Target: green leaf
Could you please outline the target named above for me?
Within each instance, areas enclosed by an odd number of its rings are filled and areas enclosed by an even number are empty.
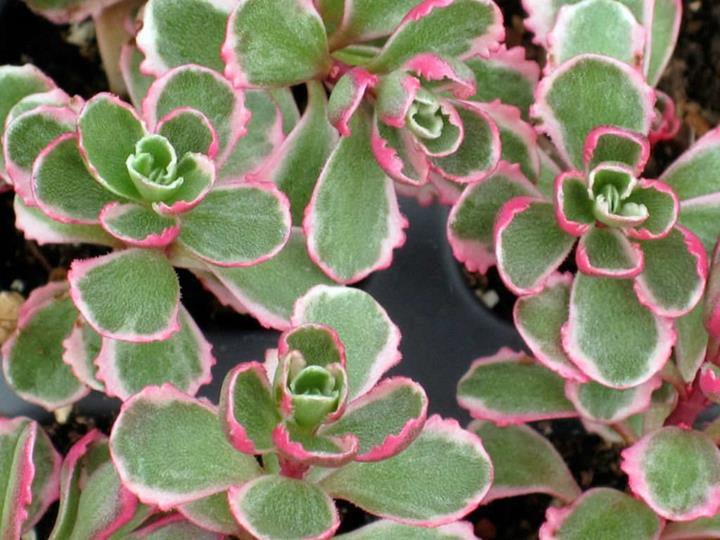
[[[332,496],[350,501],[370,513],[411,524],[430,526],[442,525],[456,520],[473,510],[486,495],[492,480],[492,464],[478,437],[460,428],[456,421],[433,416],[427,422],[422,432],[406,450],[391,458],[373,463],[352,462],[322,479],[321,484]]]
[[[454,256],[463,263],[469,271],[485,272],[495,263],[493,229],[496,217],[504,204],[515,197],[522,196],[541,196],[537,190],[518,169],[502,161],[493,173],[482,181],[468,185],[454,206],[449,216],[447,234]]]
[[[214,495],[185,504],[178,507],[178,511],[190,521],[210,531],[225,534],[238,536],[242,535],[242,530],[232,514],[229,505],[228,496],[226,492],[221,492]]]
[[[542,538],[553,538],[559,540],[583,540],[591,538],[631,538],[639,540],[652,540],[658,538],[663,524],[654,513],[641,502],[619,491],[607,488],[596,488],[587,492],[570,506],[562,509],[552,507],[548,509],[545,522],[541,528]]]
[[[46,92],[54,88],[54,83],[38,69],[34,65],[26,64],[22,66],[15,66],[7,65],[0,67],[0,125],[5,126],[8,113],[22,99],[33,94]],[[0,178],[5,175],[4,160],[3,143],[0,137]]]
[[[354,0],[350,2],[345,2],[344,11],[342,7],[342,0],[336,1],[337,6],[331,6],[332,0],[325,0],[320,3],[320,9],[326,26],[328,26],[330,8],[337,10],[342,16],[337,18],[337,28],[332,31],[330,39],[330,46],[333,50],[341,48],[345,45],[373,40],[390,35],[401,22],[407,13],[418,4],[421,0],[397,0],[393,2],[388,2],[384,0]]]
[[[339,526],[339,518],[333,500],[318,486],[299,480],[282,476],[267,475],[246,483],[240,487],[232,488],[229,493],[231,510],[242,527],[257,538],[329,538]]]
[[[230,18],[226,40],[222,48],[226,76],[238,87],[288,86],[325,76],[330,66],[327,39],[323,22],[312,3],[299,0],[242,0]]]
[[[668,523],[663,530],[663,540],[700,540],[720,537],[720,515],[708,518],[699,518],[691,521]]]
[[[653,391],[660,387],[662,382],[659,377],[655,377],[644,383],[628,389],[620,390],[606,387],[595,382],[581,383],[570,381],[566,382],[566,394],[584,418],[597,422],[612,424],[622,421],[630,416],[647,410],[651,404],[651,398]]]
[[[523,120],[516,107],[495,102],[490,104],[480,104],[479,107],[487,113],[499,130],[502,151],[501,158],[506,163],[518,165],[525,176],[533,182],[537,181],[540,171],[540,161],[539,148],[537,144],[537,136],[532,126]]]
[[[624,278],[635,277],[643,271],[644,265],[644,253],[640,246],[628,240],[623,231],[612,227],[592,227],[581,237],[576,254],[576,258],[578,269],[590,275],[597,276]]]
[[[49,540],[70,540],[108,536],[117,531],[124,525],[132,520],[138,505],[137,498],[123,487],[110,458],[107,440],[100,432],[93,430],[86,435],[71,448],[63,465],[60,505],[54,527]]]
[[[684,381],[689,384],[694,380],[698,370],[705,358],[709,337],[703,323],[704,301],[700,301],[692,311],[674,321],[677,338],[674,349],[674,358]]]
[[[669,317],[676,317],[684,315],[691,311],[701,299],[706,284],[707,268],[707,259],[705,251],[698,238],[686,229],[675,227],[666,238],[641,242],[645,258],[644,271],[637,277],[635,290],[640,300],[657,314]]]
[[[394,70],[419,53],[430,52],[449,57],[458,57],[469,56],[474,53],[487,53],[497,46],[503,35],[502,16],[496,5],[488,0],[453,0],[442,3],[425,1],[409,12],[386,43],[379,55],[373,60],[369,67],[373,72],[386,72]]]
[[[13,120],[6,126],[3,139],[5,166],[7,174],[13,185],[16,193],[22,197],[24,201],[30,204],[33,200],[32,187],[32,168],[35,161],[46,146],[62,135],[72,132],[75,128],[76,113],[67,107],[62,107],[43,105],[30,110],[22,114]]]
[[[140,64],[145,58],[143,54],[133,42],[129,42],[124,44],[121,50],[120,63],[120,68],[123,79],[132,103],[138,110],[142,108],[142,103],[154,79],[153,77],[143,74],[140,70]]]
[[[682,3],[676,0],[656,0],[653,5],[652,25],[649,29],[649,50],[645,60],[645,67],[646,77],[649,83],[654,86],[659,82],[664,70],[672,55],[679,33],[682,14]]]
[[[37,208],[27,206],[17,195],[14,199],[13,206],[16,218],[16,227],[23,232],[26,239],[36,241],[42,245],[50,243],[55,244],[74,244],[81,243],[96,244],[114,247],[119,245],[118,241],[106,233],[101,227],[96,225],[68,224],[61,223],[47,216]]]
[[[552,67],[558,66],[570,59],[582,54],[591,53],[614,58],[634,67],[638,67],[642,64],[645,45],[645,32],[630,10],[620,2],[613,0],[588,0],[566,7],[560,11],[552,31],[548,37],[548,45],[549,62]]]
[[[680,214],[677,223],[690,230],[700,239],[707,253],[711,254],[720,235],[720,198],[712,194],[707,196],[690,199],[681,203],[680,210]]]
[[[69,365],[74,375],[84,384],[94,390],[104,392],[104,384],[96,379],[97,368],[94,362],[100,351],[102,343],[102,337],[91,328],[79,314],[73,328],[63,342],[63,361]]]
[[[321,428],[320,433],[325,436],[355,435],[359,442],[358,461],[376,461],[390,457],[404,450],[413,440],[421,430],[425,421],[427,410],[427,397],[422,387],[409,379],[396,377],[382,381],[366,394],[351,402],[341,417],[336,421]]]
[[[403,230],[407,223],[400,212],[392,183],[376,163],[370,144],[370,128],[368,116],[360,111],[354,115],[351,125],[352,134],[339,142],[330,156],[318,180],[303,224],[308,240],[308,248],[310,255],[326,274],[338,282],[349,283],[358,281],[377,269],[386,267],[391,263],[393,250],[404,242]]]
[[[99,94],[87,102],[78,120],[79,144],[89,170],[104,187],[118,196],[138,200],[140,196],[129,174],[126,163],[128,156],[134,155],[136,142],[146,135],[145,127],[131,107],[110,94]]]
[[[105,337],[141,342],[166,339],[178,330],[179,288],[178,278],[164,255],[156,251],[136,249],[127,249],[92,259],[74,261],[68,275],[71,293],[77,307],[91,326]]]
[[[178,317],[180,329],[167,339],[148,343],[136,343],[104,338],[101,349],[95,363],[98,369],[97,378],[103,381],[107,395],[125,400],[147,386],[169,383],[189,395],[194,395],[200,386],[210,382],[211,375],[210,371],[215,362],[210,345],[188,312],[181,307]]]
[[[399,330],[392,322],[385,311],[369,294],[357,289],[319,285],[307,292],[296,304],[292,319],[294,325],[309,323],[323,324],[335,330],[345,347],[349,389],[348,400],[364,394],[372,388],[386,371],[400,360],[398,348],[400,337]]]
[[[565,378],[573,380],[582,380],[586,378],[569,359],[562,346],[561,331],[568,318],[570,291],[572,284],[572,276],[568,274],[555,274],[547,281],[543,290],[537,294],[519,297],[516,301],[514,309],[514,321],[517,329],[526,344],[541,363]]]
[[[237,452],[226,440],[221,430],[216,412],[208,405],[189,397],[170,386],[148,387],[125,403],[114,425],[110,440],[114,463],[125,486],[145,501],[165,509],[221,492],[233,485],[239,485],[259,475],[259,467],[253,457]]]
[[[494,236],[498,270],[506,285],[518,295],[535,293],[542,289],[546,280],[559,266],[565,259],[575,243],[575,238],[567,233],[558,226],[554,208],[552,203],[532,199],[528,197],[517,197],[505,204],[500,211],[495,223]]]
[[[271,91],[259,90],[244,90],[245,106],[250,112],[251,116],[247,126],[247,133],[240,138],[219,168],[218,178],[221,183],[231,183],[246,176],[250,177],[267,163],[277,148],[285,139],[283,128],[284,118],[277,102],[272,96],[281,90],[288,90],[284,88]]]
[[[35,161],[33,179],[33,190],[35,201],[48,216],[64,223],[72,223],[93,224],[98,223],[100,210],[107,204],[117,198],[98,183],[92,175],[88,172],[77,145],[77,137],[69,134],[55,139],[40,155]]]
[[[477,538],[474,533],[472,524],[464,521],[431,528],[407,525],[389,520],[380,519],[350,532],[336,536],[337,540],[373,540],[379,538],[391,538],[395,540],[473,540]]]
[[[243,92],[233,88],[229,81],[213,70],[198,65],[175,68],[153,83],[143,104],[143,114],[150,128],[154,129],[162,119],[180,108],[189,108],[204,114],[216,132],[219,146],[216,160],[220,168],[248,126],[248,113],[243,102]]]
[[[176,217],[166,217],[159,214],[147,207],[132,203],[124,204],[112,203],[104,207],[100,215],[101,224],[107,232],[125,244],[142,247],[163,247],[171,243],[180,232]]]
[[[586,137],[594,129],[600,126],[618,126],[647,136],[653,116],[654,93],[639,73],[627,65],[612,58],[592,55],[582,55],[574,58],[555,70],[538,85],[537,101],[530,113],[542,121],[540,129],[551,138],[566,161],[580,171],[583,167],[583,149]],[[606,88],[613,88],[613,93],[607,93]],[[583,103],[583,107],[578,109],[576,103]]]
[[[127,540],[219,540],[222,536],[195,525],[185,520],[181,515],[171,514],[166,517],[161,518],[127,536]]]
[[[302,118],[282,144],[278,146],[268,163],[258,172],[257,176],[273,181],[288,198],[294,225],[301,225],[305,210],[310,200],[316,182],[337,140],[337,133],[327,120],[327,100],[324,88],[320,83],[313,82],[308,85],[308,102]]]
[[[648,435],[623,452],[621,468],[628,474],[631,490],[661,516],[674,521],[687,521],[701,517],[711,517],[716,514],[720,505],[720,452],[712,440],[702,433],[672,426],[663,428]]]
[[[641,224],[630,230],[628,234],[633,237],[645,240],[665,237],[675,223],[678,215],[678,203],[675,195],[669,186],[661,182],[645,180],[641,180],[628,198],[624,199],[623,204],[633,203],[647,209],[648,217]]]
[[[620,128],[608,126],[602,126],[590,132],[585,143],[584,153],[585,171],[591,171],[603,163],[612,162],[624,164],[630,167],[635,175],[639,176],[643,171],[650,155],[650,142],[640,134]]]
[[[201,259],[218,266],[247,266],[260,263],[272,257],[279,252],[287,241],[290,233],[291,223],[290,212],[285,199],[271,184],[259,183],[247,183],[217,188],[210,192],[197,207],[181,216],[181,231],[177,242]]]
[[[151,0],[146,5],[143,12],[143,25],[135,40],[147,59],[142,64],[143,69],[156,76],[160,76],[170,69],[181,65],[192,64],[208,67],[217,71],[222,71],[223,63],[220,54],[229,15],[235,5],[235,2],[219,1],[177,0]]]
[[[550,442],[529,426],[523,425],[499,427],[490,422],[482,421],[473,421],[468,428],[481,438],[493,464],[494,474],[492,486],[485,500],[486,504],[495,499],[537,493],[546,493],[570,503],[580,495],[580,489],[560,455]]]
[[[218,149],[217,135],[209,121],[201,112],[188,108],[181,108],[173,111],[163,118],[158,125],[157,133],[166,138],[174,149],[178,157],[183,157],[187,152],[203,154],[212,158]]]
[[[669,356],[674,340],[674,334],[671,322],[654,314],[639,303],[630,280],[592,277],[579,272],[575,278],[572,289],[568,322],[563,331],[563,345],[570,359],[587,375],[603,385],[620,389],[636,386],[648,380],[662,368]]]
[[[674,162],[660,177],[660,181],[670,186],[685,207],[685,201],[720,192],[720,132],[712,130],[694,144]]]
[[[3,371],[7,382],[14,391],[24,399],[42,406],[51,411],[73,403],[86,395],[89,391],[76,377],[70,368],[63,360],[63,341],[71,332],[78,314],[64,284],[52,283],[34,291],[21,310],[17,332],[3,345]]]
[[[540,68],[535,62],[525,59],[525,49],[521,47],[506,48],[504,44],[494,51],[487,57],[477,55],[464,61],[473,72],[477,81],[476,92],[470,99],[475,101],[488,103],[498,99],[503,103],[517,107],[522,113],[523,118],[528,119],[529,108],[534,101],[534,89],[540,77]]]
[[[274,447],[272,436],[273,430],[281,420],[264,367],[255,362],[241,364],[228,373],[223,383],[220,400],[220,421],[224,432],[229,441],[237,450],[250,454],[257,454],[271,451]]]
[[[460,405],[470,411],[471,416],[478,419],[491,420],[499,425],[514,424],[546,419],[573,417],[577,415],[575,409],[565,396],[563,379],[523,353],[516,353],[504,347],[494,355],[475,360],[468,371],[458,382],[457,398]]]
[[[295,229],[284,248],[272,258],[254,266],[243,268],[224,268],[213,265],[210,270],[245,308],[266,327],[281,329],[288,328],[295,301],[316,285],[333,283],[311,260],[306,250],[305,237],[299,229]]]

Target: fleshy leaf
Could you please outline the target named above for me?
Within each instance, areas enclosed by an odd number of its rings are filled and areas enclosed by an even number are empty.
[[[618,162],[630,166],[636,176],[640,175],[644,169],[650,156],[650,145],[647,139],[639,134],[622,128],[611,126],[601,126],[590,132],[584,144],[583,157],[586,170],[591,170],[603,162]]]
[[[138,496],[143,502],[156,505],[163,509],[209,496],[245,482],[258,475],[259,468],[254,458],[238,452],[227,442],[221,430],[216,411],[204,403],[193,399],[169,385],[161,387],[148,387],[125,403],[114,425],[110,440],[113,460],[124,485]],[[153,467],[146,466],[150,462],[156,463]]]
[[[154,341],[168,338],[179,329],[178,316],[180,290],[177,276],[164,255],[155,251],[138,249],[127,249],[96,258],[74,261],[68,274],[71,294],[77,307],[91,326],[105,337],[140,342]]]
[[[589,377],[606,386],[619,389],[629,388],[644,383],[660,370],[669,357],[675,337],[671,322],[654,314],[639,303],[630,280],[592,277],[579,272],[575,278],[572,289],[568,322],[563,328],[563,345],[570,359]]]
[[[595,222],[596,218],[593,211],[593,202],[589,195],[586,180],[582,173],[575,171],[569,171],[558,175],[554,182],[553,191],[557,221],[561,228],[573,236],[580,236],[586,233]]]
[[[631,447],[623,451],[621,468],[629,477],[630,489],[661,516],[674,521],[687,521],[701,517],[710,517],[715,515],[720,505],[720,452],[711,439],[702,433],[672,426],[663,428],[647,435]]]
[[[641,240],[663,238],[667,235],[677,220],[679,203],[670,186],[658,181],[641,180],[630,195],[622,202],[636,204],[645,207],[649,213],[648,217],[639,225],[629,230],[628,235]]]
[[[60,506],[54,528],[50,536],[50,540],[62,540],[66,538],[97,538],[108,537],[132,520],[139,503],[135,496],[123,487],[110,459],[107,439],[98,431],[92,430],[75,444],[70,450],[62,466]]]
[[[140,71],[140,64],[144,59],[144,55],[134,43],[130,42],[123,45],[119,64],[123,79],[132,103],[137,109],[141,108],[143,100],[155,78],[144,74]]]
[[[330,13],[334,10],[343,14],[337,17],[336,26],[331,35],[330,42],[332,50],[337,49],[346,44],[369,41],[389,35],[403,19],[407,12],[418,4],[420,0],[397,0],[393,2],[387,2],[383,0],[355,0],[350,4],[346,4],[343,9],[342,0],[322,0],[320,4],[320,10],[327,27]]]
[[[350,403],[340,419],[322,428],[319,433],[330,436],[355,435],[359,442],[359,452],[355,459],[359,461],[376,461],[388,458],[402,451],[413,441],[424,425],[427,411],[427,397],[423,389],[416,383],[408,379],[398,377],[384,380],[367,393]]]
[[[499,99],[503,103],[517,107],[522,112],[523,118],[527,119],[530,106],[534,100],[534,89],[540,77],[540,69],[536,62],[525,59],[525,49],[521,47],[506,48],[503,44],[500,48],[490,53],[488,57],[477,55],[465,60],[466,65],[474,72],[476,80],[476,94],[469,99],[480,102],[489,102]]]
[[[461,122],[464,134],[462,141],[456,151],[444,157],[434,157],[430,158],[433,168],[449,180],[462,183],[468,183],[480,180],[487,176],[496,166],[501,156],[501,148],[500,131],[488,113],[478,104],[471,102],[454,102],[455,106]]]
[[[127,536],[127,540],[223,540],[224,536],[199,527],[188,521],[182,515],[176,514],[171,514],[166,517],[158,519]]]
[[[703,323],[704,301],[700,301],[692,311],[685,315],[678,318],[674,321],[677,338],[674,349],[674,358],[684,381],[689,384],[693,381],[697,372],[705,357],[708,345],[708,334]]]
[[[132,203],[125,204],[117,203],[110,203],[101,210],[100,217],[101,224],[106,231],[121,242],[131,246],[157,248],[164,247],[173,242],[180,232],[180,226],[175,217],[165,217],[154,212],[150,208]]]
[[[308,240],[308,250],[312,259],[334,280],[343,283],[350,283],[358,281],[374,271],[389,266],[392,259],[392,250],[404,243],[405,237],[402,229],[408,224],[400,212],[392,183],[375,162],[370,144],[370,128],[367,116],[358,112],[353,118],[351,135],[342,139],[330,156],[316,184],[303,224]]]
[[[371,136],[371,147],[378,164],[389,176],[403,185],[416,186],[426,186],[430,172],[430,163],[420,148],[416,143],[411,132],[403,128],[393,127],[380,120],[377,109],[373,119],[373,124]]]
[[[0,418],[0,470],[2,474],[0,481],[4,505],[0,510],[0,529],[6,539],[20,538],[22,533],[31,529],[43,515],[51,503],[57,499],[59,478],[60,458],[47,436],[35,422],[23,417],[12,419]]]
[[[16,192],[29,205],[33,199],[31,183],[33,163],[47,145],[61,135],[72,132],[75,127],[76,113],[67,107],[62,107],[43,105],[25,112],[16,118],[6,126],[3,136],[4,161],[8,176],[13,185]]]
[[[452,523],[434,528],[407,525],[388,520],[377,520],[354,531],[336,536],[337,540],[373,540],[379,538],[393,538],[399,540],[476,540],[472,524],[464,521]]]
[[[585,493],[570,506],[565,508],[550,507],[546,514],[546,521],[540,529],[540,540],[582,540],[590,538],[631,538],[639,540],[654,540],[658,538],[662,527],[662,522],[654,513],[641,502],[619,491],[608,488],[595,488]]]
[[[403,20],[389,39],[380,53],[369,66],[375,72],[386,72],[394,70],[419,53],[429,52],[448,57],[466,57],[476,54],[486,54],[491,50],[495,49],[504,36],[501,13],[497,6],[489,0],[425,0],[407,13]]]
[[[459,381],[457,395],[459,404],[470,412],[473,418],[492,421],[499,425],[516,424],[545,419],[564,418],[577,416],[575,409],[565,396],[562,378],[523,353],[519,353],[503,348],[494,355],[475,360],[468,371]]]
[[[333,283],[308,257],[304,235],[301,230],[295,228],[285,247],[272,259],[251,267],[241,268],[232,268],[212,267],[212,272],[243,306],[264,326],[282,330],[287,329],[295,301],[316,285]]]
[[[281,335],[278,347],[278,355],[283,356],[293,351],[299,351],[307,365],[326,367],[332,364],[339,364],[343,367],[347,366],[345,348],[336,331],[328,326],[317,324],[303,324],[292,328]]]
[[[514,308],[514,322],[519,333],[536,358],[544,365],[565,378],[578,381],[583,381],[587,379],[568,358],[562,346],[561,330],[568,318],[570,293],[573,277],[569,274],[554,274],[548,279],[543,290],[536,294],[517,298]]]
[[[283,126],[285,121],[279,103],[271,95],[288,88],[283,88],[272,91],[258,90],[244,90],[245,104],[251,116],[247,126],[247,133],[239,139],[232,150],[222,164],[218,176],[220,183],[233,183],[243,178],[251,176],[266,163],[280,145],[285,139],[285,134]],[[259,176],[260,181],[264,178]]]
[[[210,371],[215,362],[210,345],[187,311],[182,307],[177,318],[181,329],[167,339],[148,343],[135,343],[104,338],[100,351],[95,361],[97,368],[97,378],[103,382],[108,395],[125,400],[147,386],[169,383],[189,395],[194,395],[199,387],[210,382]]]
[[[542,289],[547,279],[565,259],[575,243],[575,238],[567,233],[558,226],[552,203],[525,197],[518,197],[509,201],[501,208],[494,226],[495,253],[499,274],[509,289],[519,295],[536,293]]]
[[[102,185],[117,196],[138,200],[140,196],[131,178],[126,164],[127,158],[135,153],[135,144],[147,134],[144,125],[131,107],[110,94],[99,94],[87,102],[78,119],[79,145],[89,170]]]
[[[473,421],[468,429],[476,434],[481,438],[493,464],[494,474],[492,486],[484,502],[486,504],[496,499],[536,493],[546,493],[570,503],[579,496],[580,490],[560,455],[550,442],[529,426],[523,425],[499,427],[488,421]]]
[[[16,227],[23,232],[26,239],[36,241],[39,245],[50,244],[74,244],[81,243],[98,244],[113,247],[119,246],[119,242],[108,234],[99,225],[69,224],[61,223],[49,217],[37,208],[27,206],[22,200],[20,196],[16,196],[13,205],[16,218]]]
[[[654,86],[658,83],[668,62],[672,55],[679,33],[683,6],[680,0],[656,0],[653,4],[652,12],[653,16],[648,38],[649,50],[645,60],[645,71],[648,82]]]
[[[258,454],[273,450],[272,431],[281,420],[265,370],[261,364],[254,362],[239,365],[228,373],[223,384],[220,401],[220,421],[227,438],[237,450],[250,454]]]
[[[273,430],[273,441],[279,456],[288,460],[296,466],[305,467],[312,465],[324,467],[339,467],[353,460],[358,452],[358,439],[352,435],[333,437],[315,434],[295,428],[290,425],[280,424]]]
[[[242,91],[234,89],[228,81],[215,71],[199,66],[181,66],[170,71],[153,83],[143,103],[143,114],[151,129],[155,129],[160,121],[176,110],[190,108],[202,113],[216,132],[219,146],[216,161],[219,169],[240,138],[246,133],[249,116],[244,104],[244,96]]]
[[[272,257],[280,251],[287,241],[290,233],[291,221],[288,200],[270,183],[245,183],[232,186],[226,186],[212,190],[196,208],[184,214],[181,219],[181,231],[177,242],[201,259],[218,266],[248,266],[260,263]]]
[[[107,204],[116,198],[96,181],[88,171],[84,163],[77,144],[77,138],[73,133],[60,136],[48,145],[38,156],[33,167],[32,189],[35,203],[50,217],[64,223],[98,224],[100,210]]]
[[[644,253],[640,246],[628,240],[624,233],[617,228],[607,227],[593,227],[580,238],[576,254],[576,261],[579,270],[587,274],[595,276],[621,278],[631,278],[639,275],[644,270]]]
[[[331,65],[324,25],[312,2],[305,0],[241,0],[229,19],[227,36],[222,48],[222,55],[225,62],[225,75],[238,87],[288,86],[324,76]]]
[[[555,67],[576,56],[587,53],[592,53],[614,58],[636,68],[642,64],[645,45],[645,31],[635,18],[632,12],[621,2],[613,0],[588,0],[565,6],[559,12],[553,30],[548,36],[549,66]]]
[[[641,242],[645,257],[644,271],[636,278],[635,289],[640,301],[659,316],[676,317],[687,314],[700,301],[705,287],[708,270],[707,255],[699,239],[689,231],[681,227],[675,227],[666,238]]]
[[[215,179],[215,170],[214,163],[207,156],[197,153],[186,153],[179,161],[176,171],[177,177],[182,179],[182,184],[174,188],[172,192],[161,201],[154,202],[152,206],[156,212],[167,217],[184,213],[194,208],[201,203],[213,186]]]
[[[309,291],[297,301],[292,318],[293,325],[308,323],[322,324],[334,329],[345,346],[350,400],[362,395],[374,387],[383,374],[400,360],[398,346],[400,339],[399,329],[394,325],[383,308],[368,294],[360,290],[347,288],[318,285]]]
[[[156,76],[162,75],[172,68],[187,64],[195,64],[222,71],[223,63],[220,54],[229,15],[236,3],[228,1],[168,0],[150,0],[143,9],[143,26],[136,38],[137,44],[146,57],[141,66],[143,71]]]
[[[22,98],[38,93],[43,93],[52,90],[55,86],[53,82],[36,67],[29,64],[21,66],[4,65],[0,69],[0,96],[0,125],[6,126],[6,120],[9,112]],[[2,143],[0,140],[0,179],[4,179],[4,163]]]
[[[660,181],[670,186],[684,205],[689,200],[716,193],[720,188],[720,178],[717,173],[720,162],[720,129],[715,129],[710,131],[694,144],[674,162],[660,177]]]
[[[679,522],[669,523],[663,530],[662,540],[696,540],[720,538],[720,515],[708,518],[700,518],[685,522]]]
[[[5,343],[2,350],[4,375],[9,386],[23,399],[39,405],[51,411],[73,403],[86,395],[89,391],[74,375],[69,366],[64,363],[62,342],[71,332],[77,312],[67,292],[67,286],[63,283],[55,283],[51,283],[34,291],[20,310],[17,330]]]
[[[606,387],[594,382],[582,383],[571,381],[566,382],[566,395],[583,417],[596,422],[611,424],[624,420],[630,416],[644,411],[650,407],[652,392],[659,388],[662,382],[659,377],[654,377],[642,384],[628,389],[620,390]]]
[[[565,63],[540,82],[537,92],[537,100],[530,113],[541,120],[540,129],[552,139],[564,159],[576,169],[582,170],[585,139],[593,129],[605,125],[621,127],[646,135],[649,131],[653,115],[654,94],[652,89],[646,84],[639,73],[627,65],[611,58],[594,55],[580,55]],[[606,88],[613,88],[611,95],[606,92]],[[576,103],[584,103],[579,111]]]
[[[94,363],[100,351],[102,344],[102,337],[85,322],[82,316],[78,316],[71,331],[63,341],[63,361],[70,366],[73,373],[78,380],[92,389],[103,392],[105,386],[96,377],[97,368]]]
[[[232,488],[229,493],[230,505],[233,514],[243,528],[258,538],[266,539],[273,538],[315,538],[319,540],[331,538],[339,524],[339,517],[333,501],[320,487],[297,479],[274,475],[267,475],[248,482],[242,486]]]
[[[679,219],[677,223],[693,232],[702,242],[708,254],[712,253],[718,238],[720,237],[720,221],[717,220],[720,215],[720,196],[713,194],[697,197],[681,202]],[[697,178],[699,184],[701,179]]]
[[[533,196],[540,197],[540,193],[527,179],[517,167],[501,161],[497,169],[489,176],[479,182],[468,185],[454,206],[448,219],[447,235],[455,257],[466,265],[467,270],[485,273],[495,262],[493,235],[493,226],[498,213],[505,203],[517,196]]]
[[[204,114],[189,107],[175,109],[168,114],[158,123],[157,133],[168,139],[178,156],[184,156],[187,152],[204,154],[213,159],[218,151],[219,142],[213,126]]]
[[[226,492],[220,492],[220,493],[179,506],[177,510],[190,521],[206,530],[229,535],[242,536],[242,529],[235,519],[230,510],[228,496]]]
[[[376,86],[378,78],[362,68],[356,68],[349,71],[339,79],[332,91],[328,105],[328,118],[330,122],[342,136],[347,136],[350,134],[349,123],[352,116],[359,106],[368,87]]]
[[[327,102],[324,88],[318,83],[313,82],[308,85],[308,102],[302,118],[282,144],[277,148],[266,164],[257,172],[257,177],[273,181],[288,198],[294,225],[301,225],[304,212],[310,200],[316,182],[326,161],[337,141],[337,134],[327,120]]]
[[[333,496],[347,500],[373,514],[390,518],[401,523],[434,526],[446,524],[461,518],[475,508],[487,493],[492,481],[493,472],[490,459],[477,436],[460,428],[456,421],[434,416],[428,419],[422,432],[407,449],[393,457],[382,461],[369,463],[357,462],[350,463],[323,479],[320,484]]]

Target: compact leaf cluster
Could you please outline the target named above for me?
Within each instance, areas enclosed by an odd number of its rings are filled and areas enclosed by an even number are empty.
[[[98,256],[72,261],[66,277],[33,290],[18,312],[16,328],[2,346],[4,379],[19,396],[52,412],[70,406],[93,390],[123,401],[109,436],[92,429],[61,458],[40,426],[28,418],[0,419],[0,538],[17,538],[30,533],[54,501],[60,501],[51,538],[331,538],[342,524],[335,500],[345,500],[379,519],[339,538],[476,538],[472,524],[462,520],[481,503],[537,492],[554,498],[539,533],[541,540],[598,538],[689,539],[720,536],[720,420],[713,420],[713,404],[720,403],[720,172],[720,130],[709,131],[656,178],[652,147],[680,130],[672,98],[656,88],[677,41],[682,12],[680,0],[527,0],[525,25],[544,54],[544,67],[526,59],[523,47],[507,48],[502,13],[492,0],[150,0],[146,3],[31,0],[29,6],[57,23],[94,17],[102,46],[103,17],[115,9],[126,15],[129,40],[114,50],[120,62],[106,70],[118,69],[129,102],[106,92],[85,99],[68,95],[34,66],[0,66],[1,180],[13,191],[16,228],[38,244],[91,244]],[[400,362],[400,331],[370,294],[349,286],[390,265],[409,225],[398,204],[399,194],[450,207],[446,233],[454,255],[471,272],[496,271],[515,299],[514,323],[528,351],[502,350],[474,361],[457,385],[457,402],[475,418],[468,428],[433,414],[424,389],[412,379],[385,374]],[[195,394],[212,379],[212,347],[182,302],[177,268],[189,271],[223,304],[281,333],[262,363],[243,358],[225,377],[217,405]],[[578,418],[587,431],[623,447],[619,466],[629,479],[627,492],[599,485],[583,492],[560,455],[531,422]]]

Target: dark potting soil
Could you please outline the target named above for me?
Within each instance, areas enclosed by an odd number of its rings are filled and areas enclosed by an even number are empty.
[[[659,87],[675,99],[683,126],[675,140],[657,144],[647,171],[647,177],[655,177],[694,141],[720,121],[720,9],[715,2],[685,1],[685,16],[677,51]],[[81,48],[69,43],[68,38],[79,31],[53,25],[29,12],[19,0],[0,0],[0,64],[32,62],[49,74],[65,91],[87,97],[107,88],[93,39],[85,39]],[[39,246],[26,240],[14,229],[11,194],[0,195],[0,289],[14,288],[26,293],[52,279],[61,279],[71,260],[102,254],[103,247]],[[550,439],[562,455],[582,488],[608,486],[625,489],[627,480],[618,468],[620,448],[608,444],[598,437],[586,433],[577,421],[540,422],[536,427]],[[544,520],[545,509],[551,501],[549,496],[533,495],[496,501],[473,512],[467,519],[475,523],[477,534],[486,540],[520,540],[537,538],[537,530]],[[183,301],[203,329],[219,332],[259,334],[261,330],[254,320],[222,307],[189,273],[180,271]],[[70,416],[65,424],[48,421],[43,423],[58,450],[63,454],[85,433],[95,426],[107,433],[112,423],[112,414],[90,415],[84,410]],[[505,289],[495,271],[485,276],[467,274],[466,280],[476,292],[478,304],[491,305],[497,319],[510,321],[514,296]],[[401,310],[403,302],[380,299],[405,333],[405,362],[414,358],[431,363],[427,356],[420,356],[419,350],[429,345],[409,343],[408,325],[414,325],[426,332],[434,325],[419,318],[446,318],[448,312],[418,311],[414,318]],[[505,15],[509,46],[526,45],[528,57],[542,61],[541,51],[532,45],[522,25],[522,11],[519,0],[497,0]],[[460,367],[442,357],[439,366],[415,366],[423,373],[418,379],[427,386],[433,402],[445,401],[439,410],[447,414],[452,396],[438,394],[431,381],[437,378],[439,367],[455,382],[473,357],[460,357]],[[490,333],[484,339],[492,343],[473,351],[476,356],[490,354],[497,341],[518,348],[521,342],[507,326],[482,323],[477,327],[446,334],[448,341],[468,339],[472,331]],[[342,518],[342,531],[353,530],[372,519],[353,505],[339,501],[338,505]],[[386,278],[384,286],[372,277],[367,285],[369,291],[379,295],[394,283]],[[38,528],[39,538],[47,538],[54,518],[52,509]],[[249,352],[238,346],[237,361],[248,359]],[[496,291],[497,301],[486,295],[487,291]],[[216,345],[222,355],[236,354],[226,351]],[[399,254],[398,264],[409,267]]]

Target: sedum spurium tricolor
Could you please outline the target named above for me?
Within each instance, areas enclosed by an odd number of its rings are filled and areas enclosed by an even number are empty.
[[[398,329],[370,296],[359,290],[318,286],[301,298],[294,309],[293,326],[280,337],[277,349],[269,350],[264,363],[252,362],[237,365],[225,378],[219,408],[192,398],[169,385],[147,388],[126,402],[110,436],[111,454],[124,486],[144,503],[165,510],[175,509],[192,521],[212,530],[230,534],[245,531],[258,538],[331,538],[340,523],[333,498],[341,498],[391,521],[374,525],[394,530],[392,522],[413,526],[445,528],[480,504],[492,482],[493,468],[478,436],[460,428],[457,422],[434,416],[427,418],[427,395],[417,383],[402,377],[382,378],[385,372],[400,361]],[[447,529],[467,538],[468,531],[459,523]]]

